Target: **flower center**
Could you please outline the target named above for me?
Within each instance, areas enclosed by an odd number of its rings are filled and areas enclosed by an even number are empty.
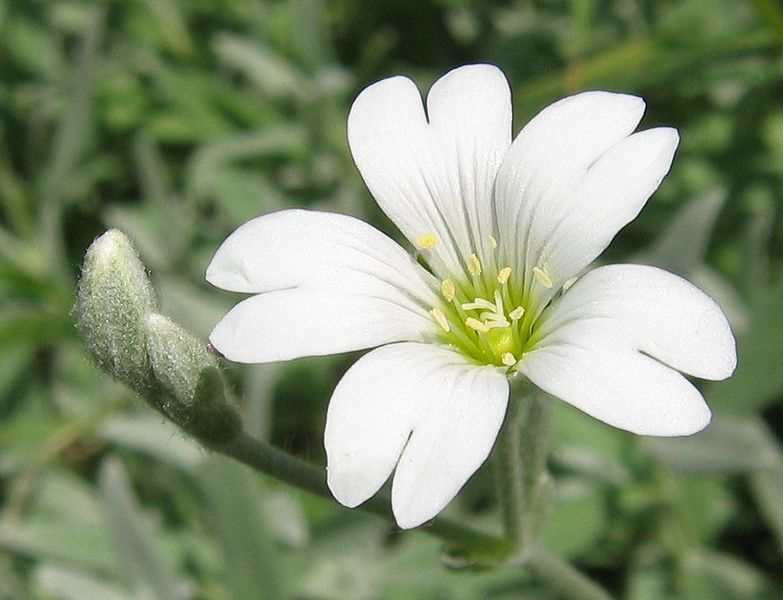
[[[490,364],[508,367],[514,366],[522,356],[532,327],[532,315],[527,310],[529,304],[524,296],[522,274],[514,273],[511,266],[497,266],[494,252],[498,244],[495,238],[490,238],[487,264],[483,264],[476,254],[471,254],[465,262],[466,272],[441,280],[441,304],[432,308],[430,313],[440,329],[443,340],[480,364]],[[535,267],[533,274],[538,285],[551,288],[551,279],[544,268]],[[421,250],[424,244],[417,244]]]

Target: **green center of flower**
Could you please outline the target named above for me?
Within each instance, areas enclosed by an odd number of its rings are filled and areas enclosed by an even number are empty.
[[[499,366],[512,367],[519,361],[526,347],[533,324],[533,315],[528,312],[531,303],[524,293],[522,274],[515,274],[510,266],[498,266],[494,253],[497,246],[496,239],[490,236],[488,264],[483,264],[476,254],[471,254],[465,262],[466,273],[453,277],[442,279],[440,292],[441,304],[430,309],[430,313],[440,328],[443,340],[480,364],[491,364]],[[535,267],[532,272],[537,284],[547,288],[552,288],[552,281],[545,268]],[[437,238],[431,234],[418,240],[417,246],[422,250],[431,250],[437,243]]]

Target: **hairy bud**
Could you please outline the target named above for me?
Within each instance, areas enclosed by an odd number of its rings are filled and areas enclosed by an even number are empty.
[[[189,433],[207,444],[218,445],[234,439],[241,431],[240,417],[227,398],[224,383],[215,356],[209,352],[204,344],[171,320],[157,313],[154,292],[141,260],[127,237],[118,230],[110,230],[95,240],[87,251],[78,287],[74,312],[78,329],[97,364],[115,378],[131,387],[151,405]]]
[[[144,267],[131,243],[123,233],[117,230],[110,230],[96,239],[87,250],[78,287],[75,308],[76,323],[90,353],[98,365],[114,377],[145,396],[155,392],[156,386],[146,350],[146,334],[144,328],[145,316],[156,308],[156,302],[153,290]]]

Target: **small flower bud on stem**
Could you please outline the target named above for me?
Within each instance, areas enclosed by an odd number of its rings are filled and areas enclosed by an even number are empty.
[[[154,292],[143,265],[128,238],[118,230],[110,230],[95,240],[87,251],[78,287],[74,311],[77,326],[91,355],[99,366],[115,378],[131,387],[151,405],[189,433],[208,445],[222,445],[237,437],[241,431],[241,419],[226,397],[225,387],[215,356],[197,339],[171,320],[157,313]]]
[[[144,396],[155,393],[157,388],[147,354],[144,321],[147,314],[155,310],[156,302],[153,290],[142,263],[128,238],[119,230],[110,230],[96,239],[87,250],[78,286],[74,311],[77,326],[91,355],[100,367]]]

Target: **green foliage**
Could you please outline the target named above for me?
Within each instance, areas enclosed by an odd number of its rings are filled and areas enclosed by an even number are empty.
[[[158,310],[181,325],[189,348],[206,334],[237,297],[208,288],[202,274],[217,245],[238,224],[256,215],[288,206],[309,206],[353,214],[388,229],[351,162],[345,139],[346,112],[357,90],[380,77],[407,72],[425,87],[444,71],[463,62],[490,61],[504,68],[514,86],[516,129],[550,100],[578,90],[600,88],[640,94],[649,102],[643,126],[678,126],[683,141],[671,174],[640,217],[620,234],[605,259],[612,262],[645,259],[686,275],[722,302],[738,333],[740,365],[734,379],[703,387],[716,416],[707,431],[684,440],[646,440],[607,427],[560,403],[553,417],[553,472],[557,504],[542,536],[548,549],[585,569],[618,596],[631,599],[779,597],[783,590],[783,371],[779,366],[783,337],[783,126],[781,57],[783,10],[772,0],[619,0],[592,2],[434,0],[366,3],[355,0],[142,0],[131,2],[0,0],[0,428],[0,597],[69,599],[146,597],[243,598],[555,598],[523,569],[458,572],[442,566],[439,542],[421,532],[397,533],[377,519],[294,490],[213,457],[91,365],[73,324],[71,312],[80,263],[90,242],[108,228],[121,228],[133,241],[159,292]],[[315,464],[323,464],[321,437],[327,399],[350,359],[334,357],[272,366],[225,366],[225,375],[239,393],[246,429]],[[478,473],[446,514],[466,522],[497,526],[490,467]],[[169,393],[190,396],[174,376]]]

